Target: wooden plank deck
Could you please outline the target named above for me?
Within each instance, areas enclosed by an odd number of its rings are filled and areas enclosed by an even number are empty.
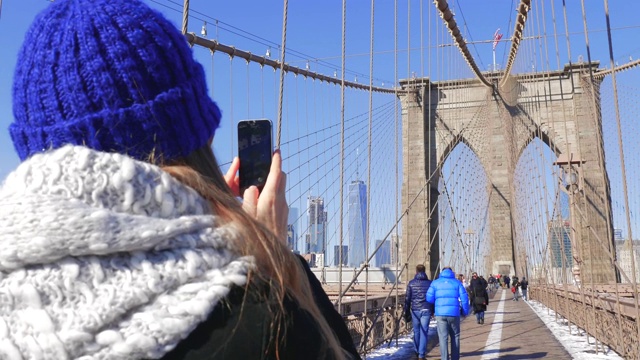
[[[498,359],[512,360],[519,359],[546,359],[563,360],[572,358],[533,310],[521,299],[517,302],[512,300],[512,293],[507,289],[498,289],[488,307],[485,317],[485,324],[481,325],[476,322],[475,315],[471,315],[461,322],[461,358],[473,360]],[[430,343],[430,349],[426,359],[440,359],[440,350],[437,339],[433,339]],[[492,341],[488,340],[493,329]]]

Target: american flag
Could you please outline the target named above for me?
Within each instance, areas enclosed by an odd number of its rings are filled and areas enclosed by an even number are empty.
[[[500,39],[502,38],[503,34],[501,34],[499,33],[500,29],[498,28],[495,33],[494,36],[493,47],[493,49],[494,51]]]

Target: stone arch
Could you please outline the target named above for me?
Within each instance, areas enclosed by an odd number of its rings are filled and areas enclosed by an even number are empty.
[[[530,133],[530,135],[527,139],[519,148],[515,160],[515,164],[517,164],[521,157],[525,149],[536,139],[538,139],[548,146],[551,151],[555,153],[556,157],[565,152],[560,147],[546,132],[540,131],[535,131]]]
[[[487,203],[481,202],[483,205],[482,210],[477,217],[466,217],[467,223],[459,218],[456,227],[462,232],[463,240],[467,240],[466,236],[464,232],[469,229],[474,229],[474,237],[478,239],[476,251],[470,250],[469,257],[472,267],[466,270],[477,271],[484,274],[490,274],[490,261],[488,257],[482,256],[480,249],[491,249],[491,239],[489,195],[488,191],[491,181],[487,168],[478,153],[465,137],[460,137],[448,144],[440,159],[439,167],[446,169],[450,167],[454,167],[455,156],[450,158],[449,155],[453,155],[461,149],[465,148],[473,154],[468,160],[472,162],[477,162],[484,176],[486,183],[475,182],[482,185],[474,189],[477,190],[486,190],[487,198]],[[448,201],[444,196],[445,192],[440,192],[439,203],[438,207],[439,211],[443,211],[443,204],[447,212],[452,211],[451,206],[447,207],[446,204]],[[456,187],[457,182],[448,184],[449,194],[457,193]],[[451,251],[451,243],[446,244],[441,241],[441,250],[446,251]],[[466,207],[478,203],[462,200]],[[455,209],[455,214],[450,215],[456,217],[461,214]],[[451,162],[447,163],[451,158]],[[471,219],[471,223],[467,222]]]
[[[459,134],[452,141],[447,144],[443,150],[439,155],[438,160],[438,167],[441,168],[449,156],[458,145],[462,143],[466,145],[474,154],[478,159],[483,166],[483,170],[487,173],[487,169],[485,165],[481,160],[480,154],[471,143],[467,138]]]
[[[516,272],[522,274],[526,272],[527,264],[542,264],[536,252],[531,253],[532,248],[530,246],[532,239],[546,239],[545,248],[550,250],[549,228],[564,212],[561,207],[556,207],[557,201],[561,201],[555,197],[564,195],[557,187],[558,178],[553,165],[562,151],[546,138],[532,134],[519,150],[514,166],[513,175],[514,179],[513,190],[513,211],[519,216],[514,216],[513,246]],[[543,225],[532,226],[530,220],[540,222],[544,220]],[[536,200],[523,201],[524,197]],[[531,162],[531,156],[539,160]],[[533,218],[526,218],[534,213]],[[559,255],[547,254],[552,257]]]

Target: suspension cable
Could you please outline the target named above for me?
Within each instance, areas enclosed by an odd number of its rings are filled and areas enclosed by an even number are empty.
[[[516,22],[514,28],[514,32],[512,38],[512,44],[506,66],[500,84],[501,87],[505,86],[511,71],[512,67],[517,55],[519,46],[521,41],[527,19],[527,15],[530,8],[530,0],[521,0],[519,7],[517,11],[518,13]]]
[[[460,31],[454,19],[454,16],[450,10],[446,0],[434,0],[434,3],[440,12],[440,15],[456,43],[456,45],[462,54],[465,60],[476,76],[485,86],[492,87],[492,85],[484,76],[479,69],[467,47],[466,43],[460,32]]]
[[[618,98],[616,76],[616,72],[612,70],[611,75],[612,84],[614,95],[614,106],[615,110],[618,139],[618,145],[620,157],[620,165],[623,189],[623,193],[625,208],[625,213],[628,235],[628,239],[625,246],[631,255],[631,266],[633,290],[636,300],[634,301],[636,314],[640,314],[638,300],[637,302],[638,293],[636,273],[636,269],[630,213],[628,191],[626,173],[625,160],[622,136],[622,129],[620,117],[620,112]],[[613,47],[610,26],[610,18],[609,13],[608,0],[604,0],[605,15],[607,30],[609,54],[610,56],[610,65],[613,70],[615,64],[614,62]],[[640,338],[640,316],[636,316],[636,327],[638,340]]]
[[[394,134],[395,170],[395,186],[394,190],[395,200],[395,209],[394,214],[397,219],[399,216],[399,169],[399,152],[398,148],[399,144],[398,137],[399,137],[398,112],[398,94],[396,89],[394,96]],[[399,285],[400,250],[399,245],[398,229],[396,226],[395,231],[395,244],[391,245],[395,247],[395,261],[396,265],[395,278],[395,305],[396,309],[393,314],[396,326],[394,328],[396,347],[398,346],[399,330],[399,312],[397,308],[399,305]],[[398,79],[398,0],[394,0],[394,88],[397,89]]]
[[[280,149],[282,122],[282,111],[283,107],[284,85],[285,71],[284,67],[285,63],[286,47],[287,23],[288,17],[288,0],[284,0],[283,13],[282,38],[280,62],[280,72],[279,95],[278,107],[277,120],[277,131],[275,148]]]
[[[373,69],[374,57],[373,53],[374,47],[374,20],[375,0],[371,0],[370,38],[370,57],[369,90],[369,114],[368,137],[368,152],[367,189],[366,199],[367,199],[365,232],[364,236],[365,244],[364,243],[365,258],[368,258],[369,254],[370,230],[370,217],[372,201],[371,200],[371,190],[372,186],[371,181],[371,167],[372,145],[372,120],[373,98]],[[369,263],[368,259],[365,263],[365,291],[364,314],[364,332],[367,333],[368,317],[367,309],[369,286]],[[367,353],[367,341],[362,342],[362,349]]]
[[[339,264],[339,287],[338,312],[342,314],[342,299],[343,295],[342,288],[342,282],[343,246],[343,233],[344,197],[344,159],[345,155],[344,146],[344,126],[345,104],[344,92],[345,88],[345,66],[346,44],[346,0],[342,0],[342,55],[341,78],[341,135],[340,158],[340,202],[339,237]]]
[[[188,25],[189,9],[189,0],[184,0],[183,9],[182,29],[182,33],[183,35],[187,34]]]

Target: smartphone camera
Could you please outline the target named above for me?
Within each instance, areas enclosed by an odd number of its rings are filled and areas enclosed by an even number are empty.
[[[270,120],[266,119],[260,119],[258,120],[243,120],[238,123],[238,148],[240,163],[239,177],[241,195],[249,186],[257,186],[260,192],[263,188],[270,170],[273,150],[272,139],[272,124]]]

